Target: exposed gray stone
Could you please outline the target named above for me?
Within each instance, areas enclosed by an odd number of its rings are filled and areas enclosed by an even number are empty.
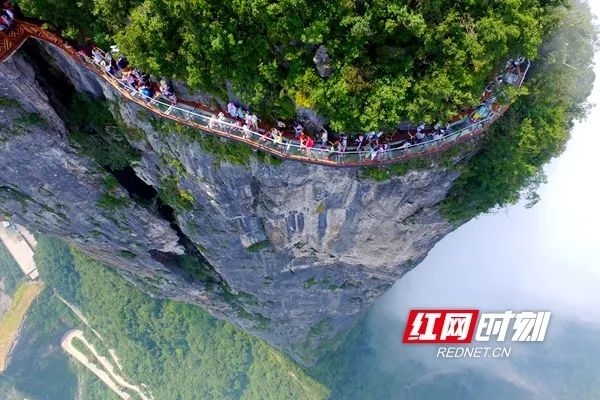
[[[160,216],[130,200],[122,209],[108,212],[98,206],[105,172],[69,146],[64,124],[35,80],[34,71],[18,53],[0,66],[0,89],[3,96],[18,99],[26,110],[40,112],[48,122],[42,126],[32,126],[15,135],[7,130],[21,111],[11,108],[0,109],[0,212],[12,215],[15,221],[38,231],[62,237],[97,258],[113,266],[130,281],[151,295],[171,298],[202,306],[219,318],[224,318],[287,352],[303,363],[313,363],[317,347],[324,347],[352,327],[369,305],[396,281],[423,259],[436,242],[454,228],[440,217],[438,206],[459,174],[453,171],[435,168],[410,173],[383,183],[360,180],[356,169],[336,169],[287,161],[278,166],[264,164],[255,159],[245,166],[216,161],[214,156],[203,150],[199,142],[176,132],[157,132],[142,115],[140,106],[119,100],[119,111],[122,119],[146,132],[146,139],[132,144],[142,151],[142,159],[134,168],[140,178],[158,189],[165,177],[174,173],[164,159],[179,159],[186,172],[177,176],[180,185],[195,198],[192,208],[177,215],[178,225],[186,236],[196,245],[215,272],[237,297],[234,304],[181,272],[162,264],[150,255],[155,251],[174,254],[182,252],[176,232]],[[60,54],[53,54],[53,60],[71,79],[75,87],[114,100],[118,98],[112,88]],[[120,250],[132,251],[135,259],[123,257]]]
[[[328,49],[324,45],[320,45],[316,51],[313,61],[315,64],[320,76],[324,78],[328,77],[333,71],[332,60],[328,53]]]

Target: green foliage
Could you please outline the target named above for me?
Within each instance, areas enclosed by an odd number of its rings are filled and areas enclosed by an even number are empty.
[[[186,248],[186,253],[178,257],[178,266],[182,268],[185,271],[191,274],[194,278],[199,280],[206,284],[209,289],[212,288],[215,283],[215,277],[214,272],[208,267],[196,256],[192,255],[190,251]]]
[[[137,257],[136,254],[128,250],[120,250],[119,253],[122,257],[130,259],[133,259]]]
[[[483,148],[463,169],[460,178],[456,181],[442,207],[443,216],[454,222],[464,221],[493,208],[515,203],[524,195],[531,205],[538,199],[536,190],[540,183],[544,182],[543,165],[562,152],[575,119],[584,117],[586,109],[585,101],[591,90],[594,79],[592,66],[593,46],[596,36],[589,8],[586,4],[575,4],[563,17],[560,27],[548,37],[540,52],[541,57],[532,67],[528,88],[528,95],[519,97],[507,114],[488,131]]]
[[[170,301],[153,300],[132,287],[111,270],[78,252],[74,252],[75,269],[81,278],[81,283],[77,287],[83,300],[79,304],[92,325],[99,330],[103,337],[117,352],[126,374],[132,381],[148,383],[156,400],[167,399],[215,398],[222,399],[257,398],[252,394],[261,393],[259,398],[268,399],[295,398],[321,399],[326,396],[325,388],[309,378],[297,367],[284,356],[229,324],[216,320],[197,307]]]
[[[80,389],[80,393],[83,393],[82,400],[119,400],[120,398],[88,369],[80,364],[76,364],[75,368],[77,372],[78,382]]]
[[[4,100],[5,106],[19,108],[19,115],[15,118],[12,121],[8,127],[7,132],[13,135],[20,135],[29,132],[34,127],[39,127],[44,128],[47,122],[40,114],[35,112],[29,113],[20,108],[20,105],[17,103],[16,105],[9,99]]]
[[[229,324],[215,319],[198,307],[172,301],[154,300],[132,287],[112,270],[73,249],[69,250],[66,244],[56,239],[41,237],[36,258],[41,272],[49,287],[73,301],[82,311],[94,328],[98,330],[107,344],[116,350],[127,377],[134,382],[144,382],[149,386],[156,400],[193,399],[322,399],[327,398],[327,389],[309,377],[284,355]],[[47,290],[40,302],[33,306],[33,321],[28,320],[28,329],[39,329],[39,334],[50,337],[64,333],[63,321],[68,321],[71,327],[78,326],[77,321],[66,317],[72,314],[54,297],[50,299]],[[254,297],[241,291],[237,296],[242,303],[256,303]],[[100,389],[84,396],[83,400],[111,398],[102,396]],[[46,313],[47,325],[42,327],[36,326],[45,322],[39,318],[39,311]],[[60,386],[70,380],[55,378]],[[35,364],[36,351],[28,362]],[[64,366],[54,373],[67,372]],[[86,380],[91,378],[83,373]],[[93,386],[93,381],[85,383]]]
[[[391,127],[403,120],[428,121],[444,120],[466,105],[476,104],[487,79],[508,58],[518,54],[535,57],[543,36],[557,23],[557,11],[567,0],[518,0],[507,2],[482,0],[464,1],[439,0],[415,2],[411,0],[358,2],[353,0],[288,0],[277,2],[224,0],[210,2],[205,0],[128,0],[85,0],[75,3],[64,0],[20,0],[20,5],[27,14],[40,17],[67,30],[73,36],[72,27],[79,29],[83,35],[105,41],[109,38],[116,42],[132,63],[157,76],[173,76],[184,80],[193,87],[225,97],[227,83],[238,97],[265,117],[292,118],[294,106],[313,108],[328,119],[335,130],[356,130]],[[316,48],[321,44],[326,46],[331,57],[332,74],[326,80],[318,75],[313,60]]]
[[[425,169],[432,166],[432,160],[425,158],[416,158],[401,162],[401,163],[378,167],[361,167],[359,170],[359,177],[372,180],[379,182],[383,182],[388,180],[393,177],[402,176],[411,171]]]
[[[270,247],[270,243],[269,240],[265,240],[253,244],[247,248],[247,251],[252,252],[258,252],[262,250]]]
[[[304,282],[304,289],[308,289],[317,284],[319,283],[315,277],[312,277],[308,279]]]
[[[68,123],[70,134],[69,138],[72,144],[79,148],[82,153],[91,158],[101,166],[114,170],[119,170],[128,166],[133,162],[139,160],[140,156],[139,152],[131,146],[127,140],[129,136],[138,137],[137,131],[120,121],[116,121],[108,108],[107,103],[82,94],[76,94],[71,102]]]
[[[172,175],[163,179],[159,188],[158,195],[162,201],[170,206],[177,211],[191,210],[194,203],[194,198],[190,193],[180,187],[178,178]]]
[[[20,103],[17,101],[16,100],[1,96],[0,97],[0,107],[5,108],[16,108],[20,107]]]
[[[152,118],[150,121],[155,129],[164,133],[175,133],[187,138],[196,142],[201,146],[203,150],[213,155],[217,165],[223,162],[239,165],[249,165],[250,161],[254,158],[261,162],[271,165],[281,165],[283,161],[280,159],[264,152],[254,150],[246,144],[228,140],[224,140],[214,135],[206,134],[190,127],[173,122],[169,120],[157,118]],[[163,157],[163,161],[170,167],[176,171],[185,172],[183,166],[180,161],[169,157]]]
[[[129,199],[126,197],[122,197],[116,190],[120,187],[119,183],[114,176],[110,175],[106,175],[103,180],[104,191],[97,201],[97,205],[101,208],[105,210],[114,210],[125,206],[129,203]]]
[[[74,303],[80,303],[81,299],[78,290],[81,280],[79,274],[75,269],[74,260],[70,250],[69,246],[59,239],[46,236],[39,237],[34,258],[40,274],[40,279],[45,283],[47,287],[57,291],[68,301]]]
[[[18,286],[23,280],[23,274],[20,268],[4,244],[0,240],[0,281],[2,281],[3,287],[3,291],[10,296],[14,294]]]

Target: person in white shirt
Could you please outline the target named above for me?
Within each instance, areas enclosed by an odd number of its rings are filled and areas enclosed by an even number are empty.
[[[100,50],[98,48],[94,47],[92,50],[93,59],[95,63],[100,64],[104,61],[104,56]]]
[[[340,145],[340,151],[342,152],[346,152],[348,143],[348,138],[346,134],[342,134],[341,136]]]
[[[327,147],[328,141],[328,132],[324,127],[322,128],[321,129],[321,139],[322,145],[323,147]]]
[[[227,106],[227,110],[229,114],[230,114],[232,118],[236,118],[237,116],[237,109],[234,103],[230,102],[229,102]]]
[[[258,130],[258,117],[253,113],[251,114],[250,115],[250,125],[254,130]]]
[[[251,139],[252,135],[252,133],[247,124],[244,124],[243,127],[243,133],[245,138],[247,139]]]

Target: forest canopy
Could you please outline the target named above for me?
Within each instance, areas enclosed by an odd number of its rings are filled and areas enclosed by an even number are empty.
[[[434,0],[428,1],[342,0],[82,0],[18,0],[19,5],[27,15],[38,17],[61,29],[64,35],[83,41],[90,39],[101,44],[117,43],[132,63],[157,76],[174,77],[185,81],[194,88],[226,98],[231,94],[263,115],[279,119],[292,118],[297,108],[309,108],[326,118],[333,130],[352,131],[392,127],[402,121],[425,122],[444,121],[465,107],[476,104],[486,81],[509,58],[520,54],[534,59],[543,37],[557,24],[557,12],[568,0]],[[330,75],[322,78],[313,60],[319,46],[325,46],[330,60]]]
[[[101,333],[104,343],[97,343],[98,349],[110,346],[116,351],[126,375],[133,381],[148,384],[155,400],[212,399],[274,399],[300,399],[321,400],[328,396],[328,389],[308,376],[304,371],[283,354],[226,322],[217,320],[199,307],[170,300],[153,299],[131,285],[112,269],[88,257],[59,239],[41,236],[36,251],[36,262],[47,288],[78,307],[94,329]],[[70,328],[76,327],[88,331],[82,324],[74,325],[69,310],[63,310],[67,314],[45,319],[31,318],[37,324],[50,327],[54,323],[67,320]],[[60,311],[50,300],[41,302],[39,311],[56,313]],[[66,398],[43,394],[32,398],[49,399]],[[58,331],[57,342],[67,328]],[[82,398],[89,399],[95,398],[86,393]],[[96,340],[94,335],[85,335],[90,340]],[[51,337],[50,332],[42,337]],[[115,398],[111,396],[97,399]]]

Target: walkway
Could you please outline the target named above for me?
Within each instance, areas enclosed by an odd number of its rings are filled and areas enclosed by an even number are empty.
[[[15,28],[8,35],[0,33],[0,63],[11,55],[29,38],[39,39],[61,49],[80,64],[108,82],[125,98],[161,117],[225,138],[237,141],[284,159],[300,161],[306,163],[340,167],[374,166],[398,163],[405,160],[430,155],[444,150],[456,144],[480,135],[493,123],[506,112],[508,106],[498,104],[493,95],[479,105],[487,110],[483,118],[481,112],[475,119],[472,114],[448,125],[445,137],[409,145],[405,141],[389,143],[390,148],[384,152],[375,153],[370,150],[357,151],[351,148],[347,151],[341,152],[315,147],[309,149],[303,148],[296,140],[284,139],[283,143],[276,143],[261,132],[243,131],[230,120],[220,120],[204,106],[185,101],[181,101],[176,105],[156,99],[149,98],[109,74],[100,66],[95,64],[92,60],[82,56],[56,34],[45,30],[38,25],[29,22],[17,21]],[[529,69],[529,61],[527,67],[516,74],[508,72],[504,74],[501,85],[521,86]]]

